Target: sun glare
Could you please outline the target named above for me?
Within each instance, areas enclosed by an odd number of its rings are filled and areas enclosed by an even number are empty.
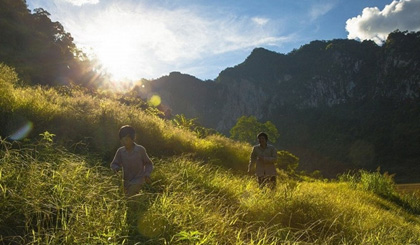
[[[162,76],[173,70],[178,69],[179,64],[186,60],[187,62],[197,57],[197,51],[192,48],[203,42],[190,40],[195,36],[189,36],[189,32],[185,30],[189,26],[181,25],[178,20],[180,18],[189,18],[186,13],[177,11],[155,10],[153,11],[140,6],[129,8],[129,5],[120,5],[116,6],[111,6],[101,13],[96,13],[84,21],[83,26],[83,32],[81,36],[107,72],[112,76],[113,80],[127,80],[150,79]]]
[[[93,40],[89,41],[92,45],[92,50],[106,71],[111,75],[113,80],[120,81],[127,80],[137,80],[143,78],[148,75],[153,73],[150,65],[147,61],[147,51],[146,46],[141,44],[148,35],[138,22],[129,17],[116,13],[112,12],[96,18],[90,23],[86,23],[86,31],[89,32]]]
[[[79,30],[77,40],[81,40],[82,45],[90,49],[99,60],[106,72],[111,75],[115,82],[127,80],[152,79],[168,74],[172,71],[179,70],[186,72],[192,72],[196,75],[207,72],[210,66],[203,66],[205,57],[214,63],[214,58],[226,53],[265,44],[273,45],[284,40],[267,30],[271,30],[270,25],[271,21],[267,18],[260,17],[239,19],[227,17],[217,20],[203,16],[199,10],[180,8],[172,10],[158,7],[119,1],[118,3],[108,5],[100,11],[83,13],[83,23],[73,23],[75,30]]]
[[[138,60],[135,55],[136,49],[135,51],[134,43],[130,42],[131,37],[126,33],[123,32],[123,30],[109,30],[105,33],[107,33],[94,49],[94,51],[102,64],[108,73],[110,73],[115,80],[132,79],[140,79],[136,77],[135,63],[142,62]]]

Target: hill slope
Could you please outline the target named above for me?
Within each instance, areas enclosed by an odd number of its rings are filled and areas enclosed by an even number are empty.
[[[38,87],[21,87],[16,84],[16,76],[10,68],[0,66],[0,115],[5,126],[10,119],[9,130],[14,125],[21,130],[17,122],[31,122],[33,128],[24,142],[0,140],[0,239],[1,243],[84,244],[160,244],[164,243],[185,244],[268,244],[291,243],[354,244],[378,243],[383,244],[415,244],[420,242],[420,203],[417,197],[396,193],[390,176],[362,171],[355,175],[343,175],[339,181],[318,181],[281,171],[277,187],[274,191],[258,189],[255,179],[227,169],[242,166],[248,157],[249,145],[240,144],[218,136],[200,139],[189,132],[177,129],[158,118],[132,106],[124,106],[116,100],[105,96],[87,94],[71,88],[57,90]],[[119,188],[122,176],[112,175],[107,165],[118,144],[113,134],[122,123],[131,123],[140,133],[140,142],[146,146],[156,165],[152,175],[153,183],[147,186],[131,200],[126,200]],[[23,133],[7,135],[24,137]],[[68,146],[71,151],[67,150],[62,146]]]

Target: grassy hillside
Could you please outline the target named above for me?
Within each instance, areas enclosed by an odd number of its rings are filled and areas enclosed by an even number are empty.
[[[65,87],[54,88],[30,87],[23,87],[18,85],[18,79],[12,68],[0,64],[0,112],[2,116],[0,120],[0,134],[4,137],[9,136],[26,125],[34,125],[28,136],[31,139],[46,131],[56,135],[56,140],[73,149],[98,153],[109,161],[119,144],[118,131],[122,125],[131,124],[137,131],[137,142],[145,146],[151,155],[171,155],[183,153],[192,153],[199,158],[212,161],[225,166],[237,169],[246,169],[249,146],[215,135],[200,140],[194,133],[176,128],[170,123],[142,110],[138,109],[136,105],[128,106],[121,103],[110,95],[102,93],[86,93],[82,89]]]
[[[342,176],[337,181],[326,181],[294,176],[281,170],[277,188],[273,191],[258,189],[254,179],[231,169],[241,170],[246,167],[250,146],[237,143],[219,136],[198,139],[193,133],[175,128],[166,122],[133,106],[126,106],[109,97],[101,95],[89,95],[79,90],[60,90],[19,86],[15,75],[10,68],[2,66],[0,70],[0,107],[2,138],[0,144],[0,242],[23,244],[136,244],[307,244],[420,244],[420,200],[413,195],[396,193],[391,176],[362,171]],[[133,124],[139,132],[138,142],[146,146],[156,166],[152,176],[153,182],[145,187],[138,195],[129,200],[125,199],[121,189],[121,176],[112,174],[107,165],[118,145],[117,130],[122,124]],[[14,135],[17,126],[33,125],[27,140],[13,142],[3,139],[5,135]]]

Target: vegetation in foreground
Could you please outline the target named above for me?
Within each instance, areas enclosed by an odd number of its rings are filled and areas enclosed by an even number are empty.
[[[178,156],[156,159],[156,171],[152,174],[153,182],[132,199],[126,200],[120,187],[120,175],[112,175],[108,168],[101,165],[101,160],[71,153],[46,141],[42,140],[34,145],[13,146],[3,140],[0,162],[0,193],[2,197],[0,203],[0,241],[4,243],[47,244],[80,243],[134,244],[138,242],[146,244],[267,244],[292,243],[353,244],[416,244],[420,242],[420,206],[417,197],[395,193],[389,177],[375,173],[363,173],[359,179],[356,175],[347,175],[337,182],[313,181],[299,181],[289,177],[283,171],[277,187],[274,191],[259,189],[253,178],[234,174],[226,169],[194,160],[187,156]]]
[[[352,174],[343,175],[336,181],[317,180],[281,171],[278,186],[274,191],[258,189],[255,179],[226,168],[239,170],[246,165],[250,147],[219,136],[199,138],[189,131],[181,130],[133,105],[123,105],[116,100],[99,94],[89,95],[74,89],[61,90],[18,86],[15,72],[3,65],[0,70],[0,107],[2,134],[21,138],[12,126],[31,125],[32,129],[23,134],[31,139],[20,143],[1,139],[0,162],[0,239],[1,243],[50,244],[74,243],[93,244],[260,244],[298,243],[335,244],[415,244],[420,242],[420,202],[417,196],[396,193],[391,176],[363,171]],[[140,143],[145,145],[153,157],[156,167],[152,175],[153,182],[132,199],[126,201],[121,189],[121,176],[112,174],[108,167],[109,155],[118,145],[118,139],[113,134],[121,124],[132,124],[140,133]]]

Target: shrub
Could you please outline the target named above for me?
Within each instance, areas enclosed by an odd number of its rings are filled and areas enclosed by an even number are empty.
[[[372,173],[367,171],[363,170],[360,171],[360,181],[361,187],[362,189],[374,192],[374,193],[384,197],[392,197],[395,193],[395,184],[393,180],[393,175],[389,175],[388,173],[381,174],[379,168],[377,171]]]

